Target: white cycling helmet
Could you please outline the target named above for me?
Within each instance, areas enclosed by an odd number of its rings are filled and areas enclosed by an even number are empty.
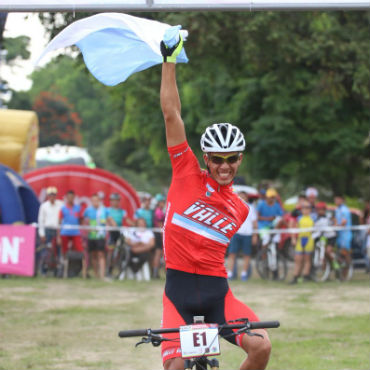
[[[217,123],[207,127],[200,140],[201,148],[203,152],[239,152],[245,150],[245,141],[244,137],[239,128],[229,123]]]

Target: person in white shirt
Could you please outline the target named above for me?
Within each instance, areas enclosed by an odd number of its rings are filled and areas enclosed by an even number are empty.
[[[56,243],[57,229],[59,225],[59,215],[63,202],[57,199],[57,187],[48,187],[46,191],[47,196],[47,200],[41,204],[39,211],[38,218],[38,233],[40,238],[40,242],[41,246],[43,246],[39,252],[36,256],[36,265],[42,269],[41,273],[46,273],[45,268],[46,267],[40,266],[40,260],[43,260],[43,255],[47,252],[47,248],[51,247],[52,243]]]
[[[234,274],[234,269],[237,255],[240,250],[244,253],[244,261],[242,270],[241,275],[241,280],[244,281],[248,280],[249,276],[248,273],[250,265],[250,261],[252,249],[252,243],[254,246],[257,242],[257,234],[252,234],[254,229],[258,229],[257,220],[257,213],[253,206],[248,201],[248,195],[244,191],[239,193],[240,198],[246,202],[250,209],[248,217],[231,240],[229,247],[228,264],[228,279],[233,279],[237,277]]]
[[[154,234],[151,229],[147,229],[147,225],[144,218],[138,218],[136,221],[136,229],[128,231],[125,235],[125,240],[126,244],[130,247],[131,258],[130,259],[129,266],[135,275],[141,268],[149,259],[149,252],[153,249],[155,244],[155,239]],[[147,280],[151,279],[149,273]]]

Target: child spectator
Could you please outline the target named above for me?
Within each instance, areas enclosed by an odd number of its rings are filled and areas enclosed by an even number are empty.
[[[304,281],[310,280],[311,260],[311,256],[314,249],[314,245],[311,231],[303,231],[298,234],[298,238],[295,236],[292,238],[293,244],[296,244],[295,250],[295,254],[294,277],[290,284],[296,284],[303,271],[303,275]],[[311,205],[309,201],[305,200],[302,204],[301,209],[302,215],[298,219],[298,228],[311,228],[314,226],[314,222],[311,216]]]
[[[91,263],[96,277],[102,279],[104,278],[105,274],[105,241],[106,231],[94,229],[89,231],[88,236],[88,247],[91,258]],[[99,198],[97,194],[91,195],[91,206],[87,207],[84,213],[85,223],[92,227],[101,226],[105,226],[107,218],[107,212],[105,207],[101,203]]]
[[[322,231],[319,230],[313,233],[313,239],[315,240],[323,235],[327,240],[326,245],[326,249],[325,253],[328,258],[335,269],[339,268],[339,266],[335,259],[334,247],[336,240],[336,232],[332,230],[328,230]],[[315,226],[322,228],[332,226],[332,221],[328,218],[326,213],[327,207],[325,202],[319,202],[316,204],[317,218]]]

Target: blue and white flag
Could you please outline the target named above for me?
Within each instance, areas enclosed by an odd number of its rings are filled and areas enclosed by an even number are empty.
[[[51,40],[37,61],[36,65],[46,53],[57,49],[75,45],[81,50],[86,65],[90,72],[102,83],[109,86],[113,86],[124,81],[132,74],[146,69],[157,64],[161,64],[163,60],[160,50],[160,43],[164,38],[168,46],[174,45],[178,40],[180,31],[184,40],[188,34],[185,30],[181,30],[181,26],[172,26],[160,22],[118,13],[102,13],[72,23]],[[183,48],[176,62],[187,63],[188,59]]]

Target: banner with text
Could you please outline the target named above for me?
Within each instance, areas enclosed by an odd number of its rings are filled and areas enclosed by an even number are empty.
[[[31,226],[24,226],[2,225],[0,227],[0,274],[9,274],[29,276],[33,276],[34,272],[35,246],[35,227]]]

